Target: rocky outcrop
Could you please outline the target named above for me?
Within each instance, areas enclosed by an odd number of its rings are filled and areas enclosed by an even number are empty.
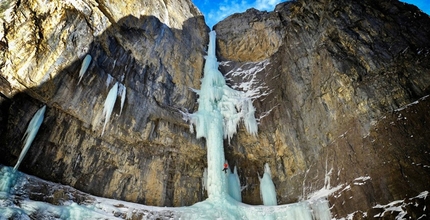
[[[21,138],[31,117],[42,104],[47,104],[45,119],[32,146],[20,168],[24,171],[55,182],[66,184],[95,195],[160,206],[178,206],[191,204],[202,199],[202,194],[197,190],[200,186],[205,154],[202,141],[193,138],[179,111],[184,108],[195,109],[196,95],[188,88],[198,88],[202,70],[208,29],[201,14],[190,1],[178,0],[174,1],[125,1],[114,3],[110,1],[7,1],[2,4],[2,14],[6,17],[2,21],[0,38],[2,43],[1,57],[1,162],[6,165],[13,165],[22,148]],[[101,136],[104,119],[102,115],[103,105],[109,90],[117,82],[126,88],[125,105],[120,115],[120,105],[118,100],[103,136]],[[81,63],[86,54],[92,55],[92,61],[81,82],[77,83]]]
[[[226,156],[231,166],[237,165],[242,185],[246,186],[242,193],[243,202],[251,204],[261,204],[257,172],[262,174],[264,162],[270,164],[280,204],[306,199],[318,190],[339,189],[329,199],[334,217],[343,217],[351,213],[382,214],[380,205],[397,200],[412,201],[421,192],[429,189],[428,139],[430,79],[430,17],[412,6],[391,0],[375,1],[316,1],[300,0],[282,3],[272,12],[262,12],[252,9],[240,14],[233,15],[216,25],[219,60],[223,61],[220,67],[232,86],[248,80],[251,72],[255,73],[260,86],[271,94],[253,101],[260,121],[258,137],[250,137],[241,126],[237,136],[225,144]],[[78,1],[45,3],[34,1],[9,1],[1,5],[1,13],[6,15],[1,26],[0,123],[0,159],[4,165],[14,165],[22,146],[21,138],[32,115],[43,104],[47,105],[46,117],[32,146],[21,166],[23,171],[50,180],[72,186],[91,194],[152,205],[167,206],[190,205],[205,198],[201,183],[203,168],[207,166],[203,140],[195,140],[178,110],[196,112],[196,96],[189,88],[199,88],[208,29],[201,15],[189,1],[165,1],[114,3],[107,1]],[[102,137],[103,104],[109,90],[116,81],[127,88],[126,104],[120,116],[120,103],[116,104],[113,115]],[[80,64],[87,53],[94,58],[82,80],[78,85]],[[419,216],[419,212],[405,204],[409,216]],[[426,198],[418,203],[428,204]]]
[[[218,32],[219,49],[218,54],[223,63],[223,72],[250,72],[258,70],[258,79],[271,89],[271,94],[254,102],[260,116],[273,109],[268,116],[261,119],[258,139],[247,136],[243,131],[234,139],[227,151],[227,158],[238,163],[242,179],[249,186],[243,192],[244,201],[259,203],[259,199],[252,196],[258,193],[258,179],[251,177],[254,170],[262,171],[264,162],[270,163],[280,203],[292,202],[309,197],[313,191],[339,186],[339,191],[330,200],[335,217],[343,217],[358,210],[365,212],[374,205],[415,196],[429,188],[428,154],[430,146],[427,142],[429,117],[427,96],[430,92],[430,18],[415,7],[395,1],[296,1],[279,4],[273,12],[262,12],[251,9],[242,14],[234,14],[213,27]],[[231,77],[231,84],[235,84],[244,79]]]

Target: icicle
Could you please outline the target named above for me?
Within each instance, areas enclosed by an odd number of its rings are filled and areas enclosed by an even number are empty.
[[[31,120],[23,137],[24,141],[24,145],[23,149],[20,154],[17,162],[13,170],[17,170],[30,147],[42,123],[44,118],[44,114],[46,109],[46,105],[45,105],[37,111]]]
[[[106,82],[106,87],[108,87],[112,81],[113,79],[113,77],[109,74],[108,74]]]
[[[125,102],[126,94],[126,87],[122,84],[120,82],[118,90],[118,96],[121,96],[121,106],[119,115],[121,115],[123,107]]]
[[[103,125],[102,136],[104,133],[104,131],[107,123],[110,119],[114,106],[117,97],[118,91],[118,83],[115,83],[113,87],[111,88],[105,101],[104,106],[103,113],[101,113],[105,116],[104,127]]]
[[[81,65],[81,68],[79,74],[79,80],[77,84],[79,84],[83,76],[87,70],[90,64],[92,59],[91,55],[87,54],[83,61]]]
[[[207,190],[207,183],[208,177],[207,168],[204,168],[204,170],[202,178],[202,186],[203,190]]]
[[[249,133],[254,136],[256,136],[258,132],[258,126],[255,117],[254,118],[255,109],[252,104],[251,100],[248,100],[245,106],[247,105],[246,111],[244,113],[244,118],[243,118],[245,126],[248,132]]]
[[[330,189],[330,177],[333,170],[333,168],[331,168],[328,172],[327,170],[328,168],[327,159],[326,157],[326,161],[325,170],[326,170],[324,182],[324,188],[326,189]]]

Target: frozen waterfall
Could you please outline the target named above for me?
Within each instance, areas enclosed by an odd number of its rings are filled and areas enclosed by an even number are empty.
[[[235,90],[227,86],[224,77],[218,69],[218,63],[215,54],[215,39],[216,35],[213,30],[209,35],[208,53],[204,68],[204,76],[201,81],[201,90],[195,90],[199,97],[198,102],[199,106],[197,112],[191,114],[183,113],[186,119],[190,121],[190,128],[192,132],[195,128],[197,138],[204,137],[206,141],[207,151],[208,169],[204,171],[202,182],[203,188],[207,189],[209,199],[189,207],[184,207],[184,211],[180,216],[186,219],[310,219],[329,219],[330,213],[327,202],[315,202],[327,200],[305,201],[292,204],[277,206],[275,186],[271,178],[271,173],[269,165],[265,164],[264,173],[260,184],[262,198],[265,206],[252,206],[241,203],[241,187],[236,167],[231,174],[230,169],[226,175],[222,170],[225,159],[223,144],[223,138],[230,140],[236,132],[239,123],[243,122],[248,132],[253,135],[257,135],[258,129],[254,114],[255,110],[252,104],[252,97],[245,92]]]
[[[206,139],[208,164],[208,171],[207,188],[209,197],[223,195],[227,195],[227,179],[223,172],[220,172],[223,166],[224,159],[223,138],[230,139],[236,133],[239,122],[243,121],[249,133],[256,135],[258,131],[257,124],[254,114],[255,110],[252,104],[251,98],[246,96],[244,92],[234,90],[226,85],[226,81],[221,73],[218,69],[218,63],[215,53],[216,43],[215,45],[216,34],[213,30],[209,35],[208,55],[206,56],[206,60],[204,68],[204,76],[201,81],[201,90],[196,91],[199,96],[198,102],[199,104],[198,111],[192,114],[186,115],[192,125],[195,125],[197,139],[204,136]]]

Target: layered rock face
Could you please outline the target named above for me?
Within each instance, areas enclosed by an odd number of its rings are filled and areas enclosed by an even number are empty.
[[[1,164],[14,165],[22,148],[22,137],[29,121],[37,109],[43,104],[47,105],[45,119],[20,169],[45,179],[66,184],[95,195],[160,206],[178,206],[191,204],[202,199],[202,195],[192,187],[200,188],[201,176],[205,154],[203,142],[193,138],[179,111],[184,108],[195,109],[196,95],[188,88],[198,88],[202,70],[208,29],[201,14],[190,1],[182,0],[165,1],[7,1],[2,4],[1,47]],[[120,98],[119,96],[103,136],[101,134],[104,121],[103,105],[110,88],[117,82],[126,91],[125,103],[120,115]],[[82,61],[86,54],[91,54],[92,60],[80,83],[78,76]]]
[[[271,165],[280,204],[311,196],[314,191],[339,186],[339,192],[329,197],[335,217],[341,217],[358,210],[365,212],[376,204],[386,204],[390,201],[413,197],[429,188],[428,156],[430,149],[428,142],[429,107],[430,79],[430,18],[416,8],[396,1],[295,1],[279,4],[273,12],[268,13],[251,9],[242,14],[235,14],[217,24],[214,28],[218,33],[219,59],[224,60],[222,68],[225,73],[259,71],[259,80],[271,89],[271,94],[254,102],[259,115],[263,116],[271,110],[267,117],[261,118],[258,138],[248,137],[243,131],[232,143],[227,154],[228,161],[236,161],[243,181],[249,185],[244,192],[244,201],[259,203],[254,196],[258,191],[258,179],[249,177],[257,170],[261,172],[263,163],[267,161]],[[244,79],[231,77],[231,84],[235,85]]]
[[[430,151],[428,141],[430,78],[430,18],[414,7],[395,1],[316,1],[300,0],[280,4],[270,13],[251,9],[241,14],[232,15],[214,27],[217,33],[218,57],[231,85],[236,85],[250,80],[250,73],[256,73],[256,79],[270,94],[254,101],[260,121],[258,137],[249,137],[242,126],[237,136],[225,144],[226,157],[231,166],[237,165],[242,185],[246,185],[241,197],[245,203],[260,204],[258,174],[262,175],[264,163],[269,163],[277,190],[279,204],[305,199],[317,190],[338,187],[338,191],[329,198],[334,216],[341,217],[358,210],[378,214],[375,205],[412,197],[429,188],[430,176],[428,157]],[[197,96],[189,88],[199,88],[208,30],[201,15],[189,1],[128,1],[124,3],[109,1],[73,1],[47,3],[42,1],[7,1],[0,7],[5,18],[1,27],[1,68],[0,161],[6,165],[14,165],[22,147],[21,138],[31,117],[42,104],[47,104],[46,117],[21,168],[25,172],[50,180],[72,186],[91,194],[159,206],[176,206],[189,205],[205,199],[200,179],[206,163],[204,140],[195,140],[178,110],[195,112]],[[121,114],[118,100],[103,137],[103,104],[109,90],[115,82],[121,83],[127,90],[125,105]],[[87,53],[94,58],[82,80],[78,85],[80,64]]]

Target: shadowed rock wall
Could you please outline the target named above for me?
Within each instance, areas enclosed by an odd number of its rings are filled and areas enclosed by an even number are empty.
[[[182,119],[179,109],[195,109],[196,96],[189,88],[199,87],[208,29],[200,12],[188,1],[132,1],[115,3],[108,1],[75,1],[71,3],[56,1],[47,3],[42,1],[8,1],[2,12],[6,19],[2,21],[1,80],[1,164],[14,165],[22,148],[21,138],[33,114],[41,105],[46,104],[47,108],[44,121],[20,169],[48,180],[66,184],[95,195],[161,206],[177,206],[188,205],[203,199],[199,190],[205,155],[204,142],[195,139]],[[104,101],[110,89],[117,82],[126,87],[125,107],[120,115],[120,97],[118,97],[113,113],[103,136],[101,136],[104,119],[102,114]],[[78,85],[78,73],[85,54],[90,54],[93,59],[82,80]]]

